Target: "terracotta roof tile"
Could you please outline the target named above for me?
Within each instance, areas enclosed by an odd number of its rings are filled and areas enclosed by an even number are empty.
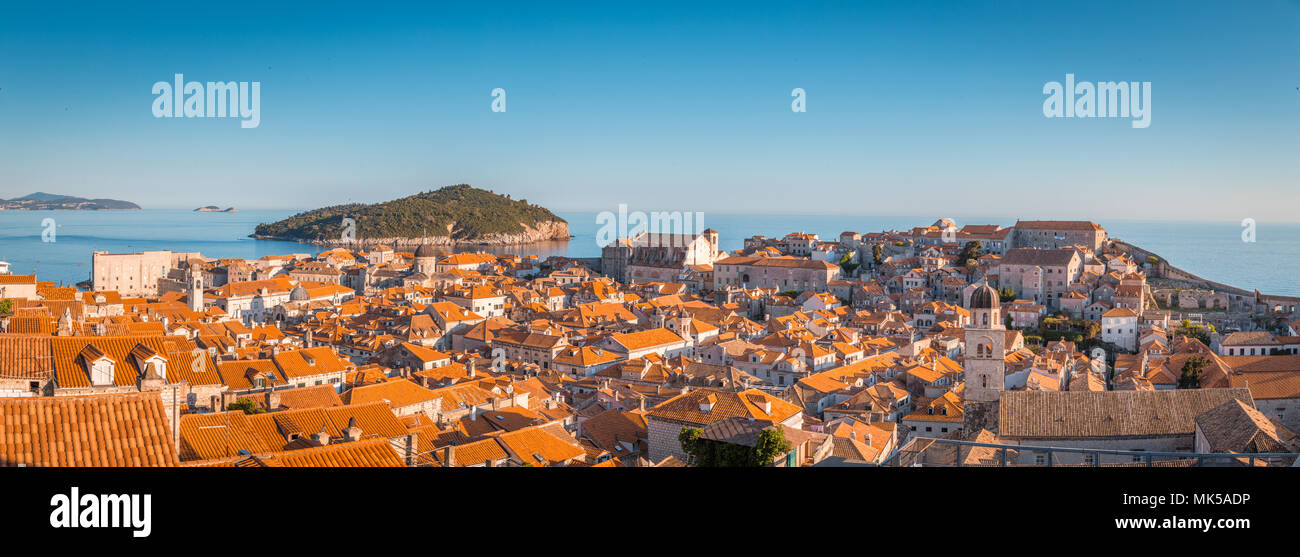
[[[125,467],[132,466],[173,466],[177,464],[177,453],[161,398],[156,392],[131,394],[72,397],[31,397],[0,399],[0,414],[3,418],[3,427],[0,431],[0,465]]]

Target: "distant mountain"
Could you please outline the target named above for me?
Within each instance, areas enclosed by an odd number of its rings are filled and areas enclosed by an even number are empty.
[[[216,206],[209,205],[209,206],[200,207],[193,210],[193,212],[216,212],[233,213],[237,212],[233,207],[229,207],[225,209],[221,209],[220,207]]]
[[[252,237],[301,241],[324,245],[365,244],[385,243],[400,246],[423,244],[449,245],[458,244],[516,244],[569,238],[568,223],[547,209],[488,191],[461,184],[382,203],[337,205],[305,212],[274,223],[258,225]],[[352,218],[355,226],[350,236],[343,221]]]
[[[45,193],[46,192],[37,192],[11,200],[12,201],[51,201],[71,199],[79,199],[72,196],[61,195]]]
[[[11,210],[138,210],[142,208],[133,202],[104,198],[98,199],[90,199],[72,196],[36,192],[25,196],[6,200],[0,200],[0,209]]]

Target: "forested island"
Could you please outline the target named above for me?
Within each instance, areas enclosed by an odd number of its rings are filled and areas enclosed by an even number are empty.
[[[321,245],[372,244],[384,243],[396,246],[422,244],[448,245],[463,244],[517,244],[570,238],[567,222],[545,208],[461,183],[382,203],[337,205],[304,212],[277,222],[259,224],[251,238],[298,241]],[[353,226],[349,227],[345,219],[352,219]]]
[[[105,198],[91,199],[72,196],[36,192],[25,196],[6,200],[0,200],[0,209],[9,210],[140,210],[140,206],[132,202]]]

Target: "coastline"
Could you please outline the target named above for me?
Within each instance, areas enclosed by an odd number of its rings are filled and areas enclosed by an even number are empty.
[[[292,242],[323,247],[367,246],[388,245],[394,248],[403,247],[417,247],[421,245],[429,245],[441,247],[474,246],[512,246],[561,241],[567,242],[575,237],[570,235],[536,238],[458,239],[443,236],[408,238],[370,238],[351,240],[320,240],[250,234],[247,237],[257,240]]]
[[[327,247],[388,245],[395,248],[402,247],[426,245],[449,247],[474,245],[485,246],[509,246],[551,241],[568,241],[572,239],[567,221],[557,220],[539,222],[532,226],[521,223],[524,231],[515,233],[494,233],[475,238],[453,238],[448,236],[394,237],[374,238],[332,239],[326,240],[256,234],[256,229],[248,237],[260,240],[270,240],[294,242]]]

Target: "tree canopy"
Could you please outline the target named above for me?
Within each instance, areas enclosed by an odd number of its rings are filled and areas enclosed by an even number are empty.
[[[547,209],[529,204],[526,200],[512,200],[505,196],[462,184],[425,192],[399,199],[375,204],[350,204],[331,206],[300,213],[274,223],[257,225],[255,235],[306,240],[333,240],[342,238],[344,218],[355,219],[355,239],[441,237],[472,240],[491,234],[515,234],[544,221],[566,222]]]
[[[1186,360],[1181,369],[1181,374],[1178,381],[1178,388],[1183,389],[1200,388],[1200,376],[1209,363],[1208,359],[1198,353],[1191,356]]]
[[[678,438],[684,452],[688,454],[688,464],[698,467],[759,467],[768,465],[778,457],[790,451],[791,445],[784,438],[783,431],[778,427],[767,428],[759,433],[755,446],[751,447],[739,444],[720,442],[702,438],[702,429],[686,427],[679,434]]]
[[[249,398],[240,398],[227,406],[227,411],[241,410],[246,414],[255,414],[262,413],[265,411],[258,407],[253,399]]]

